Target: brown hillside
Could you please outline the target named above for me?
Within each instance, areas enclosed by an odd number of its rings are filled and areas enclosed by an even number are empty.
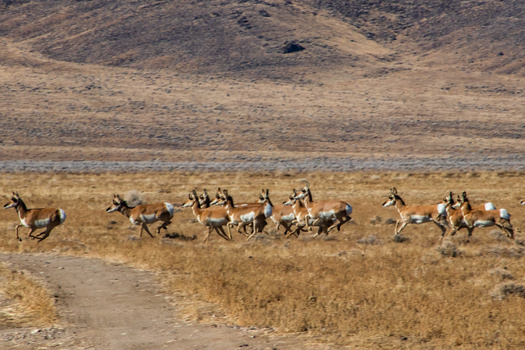
[[[3,160],[31,159],[48,160],[242,161],[283,163],[298,162],[321,169],[330,164],[345,164],[331,169],[353,169],[347,158],[381,160],[370,167],[390,168],[386,160],[394,162],[401,168],[411,168],[422,158],[437,168],[524,168],[524,143],[525,85],[522,80],[523,27],[523,4],[516,1],[348,1],[122,1],[11,1],[4,1],[0,14],[0,92],[3,102],[0,106],[0,155]],[[291,42],[305,50],[285,54],[283,50]]]

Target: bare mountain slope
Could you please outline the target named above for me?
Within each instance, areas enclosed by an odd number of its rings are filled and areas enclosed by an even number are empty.
[[[424,157],[439,168],[461,168],[491,163],[491,159],[513,160],[497,167],[522,168],[525,146],[523,117],[525,113],[523,71],[523,4],[517,1],[431,1],[387,0],[325,1],[318,0],[230,1],[135,1],[9,0],[0,11],[0,159],[147,161],[271,162],[309,162],[313,157],[321,169],[324,163],[348,164],[348,157],[386,160],[409,166]],[[283,53],[286,42],[302,45],[303,51]]]
[[[358,34],[352,26],[341,21],[337,22],[317,13],[313,7],[300,3],[294,4],[281,0],[271,2],[253,1],[119,1],[96,0],[92,1],[60,1],[46,1],[14,2],[3,10],[0,20],[0,33],[14,41],[28,44],[35,50],[54,59],[73,62],[149,68],[174,68],[180,71],[192,71],[197,72],[239,70],[261,68],[270,70],[298,66],[315,66],[328,62],[332,64],[365,64],[369,61],[376,61],[376,57],[389,54],[388,50]],[[306,49],[300,54],[282,54],[286,43],[299,42]]]

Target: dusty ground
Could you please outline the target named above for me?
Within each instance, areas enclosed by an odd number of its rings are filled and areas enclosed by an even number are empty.
[[[27,270],[47,285],[55,296],[61,323],[52,328],[0,329],[0,342],[2,349],[103,349],[232,349],[240,348],[253,349],[294,349],[298,348],[321,349],[326,347],[309,344],[308,346],[298,340],[291,337],[285,338],[267,335],[268,330],[236,328],[219,325],[201,325],[184,321],[177,309],[176,302],[161,291],[161,287],[156,281],[153,273],[130,268],[122,265],[109,263],[96,259],[49,255],[0,254],[0,261],[9,263],[11,268]]]

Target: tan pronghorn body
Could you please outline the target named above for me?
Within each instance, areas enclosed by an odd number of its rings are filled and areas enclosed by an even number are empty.
[[[322,221],[333,221],[336,222],[327,229],[327,235],[332,229],[337,228],[338,231],[342,225],[351,220],[352,207],[347,202],[336,200],[327,200],[313,201],[312,195],[308,183],[307,183],[300,193],[293,198],[298,199],[303,199],[304,205],[308,211],[309,217],[315,221],[312,222],[316,224]],[[309,225],[308,220],[305,225]]]
[[[16,225],[16,236],[19,241],[23,241],[19,236],[18,230],[20,226],[24,226],[30,229],[27,237],[41,241],[48,237],[52,229],[65,221],[66,217],[64,210],[54,208],[28,209],[23,201],[17,193],[14,192],[10,202],[4,205],[4,209],[13,208],[17,211],[21,224]],[[44,228],[46,229],[37,235],[33,235],[34,230]]]
[[[143,204],[132,207],[128,206],[127,202],[121,199],[119,195],[115,195],[111,206],[106,209],[107,213],[118,211],[127,217],[133,225],[141,226],[139,237],[141,237],[144,230],[152,237],[154,237],[149,230],[147,225],[159,221],[164,223],[157,228],[158,235],[162,228],[167,229],[167,225],[171,224],[171,218],[173,217],[174,209],[173,205],[171,203],[163,202],[148,204]]]
[[[514,230],[510,221],[510,215],[506,209],[486,210],[473,210],[468,200],[466,192],[463,192],[461,198],[461,209],[465,222],[469,229],[469,238],[475,227],[484,227],[497,226],[510,238],[514,239]]]
[[[257,203],[241,206],[235,206],[233,199],[228,193],[226,189],[222,193],[223,197],[224,207],[228,213],[230,220],[228,224],[228,229],[230,233],[230,226],[238,225],[238,233],[245,226],[251,224],[253,230],[248,239],[257,233],[262,232],[262,231],[266,224],[266,219],[272,215],[272,204],[268,196],[268,190],[266,190],[266,194],[263,203]]]
[[[486,203],[474,206],[471,205],[471,209],[474,210],[496,210],[496,208],[493,203],[489,202],[486,202]],[[457,197],[457,201],[454,205],[453,203],[453,208],[457,209],[459,210],[461,206],[462,201],[460,196],[458,193]]]
[[[275,230],[278,231],[281,224],[285,229],[284,235],[286,236],[291,229],[291,225],[292,226],[295,219],[293,208],[289,205],[281,204],[272,207],[272,213],[269,218],[276,224]],[[265,203],[265,191],[263,190],[258,203]]]
[[[318,232],[313,236],[315,237],[322,233],[328,234],[328,227],[332,225],[334,221],[330,220],[331,221],[312,219],[310,216],[307,208],[303,204],[302,200],[296,198],[297,194],[294,188],[293,195],[291,195],[289,200],[284,203],[284,205],[292,208],[294,215],[296,219],[296,224],[297,228],[291,233],[299,237],[300,230],[301,232],[305,226],[319,226]]]
[[[451,229],[450,236],[454,236],[460,229],[465,228],[469,229],[469,237],[471,234],[471,230],[468,226],[463,217],[462,212],[460,208],[456,208],[456,204],[453,198],[452,192],[450,192],[449,196],[444,198],[442,202],[445,206],[447,214],[447,218],[449,225],[450,223]]]
[[[189,198],[187,202],[183,204],[183,207],[192,207],[193,212],[198,221],[203,225],[208,228],[207,232],[205,235],[204,242],[206,242],[211,234],[212,230],[216,230],[217,234],[227,240],[231,240],[232,238],[230,234],[227,235],[223,228],[230,220],[227,212],[225,208],[221,207],[214,207],[202,208],[198,197],[195,191],[194,191],[189,194]]]
[[[446,231],[446,227],[442,222],[446,216],[446,206],[442,203],[435,205],[406,205],[405,203],[397,193],[397,189],[393,188],[387,200],[381,206],[386,207],[393,205],[395,206],[401,218],[401,219],[396,222],[395,231],[395,237],[409,224],[418,224],[430,222],[434,223],[442,230],[441,239],[442,239]],[[401,222],[401,227],[398,226]]]

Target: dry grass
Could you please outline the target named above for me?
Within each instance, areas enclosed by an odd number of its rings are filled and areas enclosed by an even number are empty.
[[[57,314],[53,299],[47,289],[24,271],[10,270],[10,269],[0,265],[0,325],[13,327],[34,326],[49,326],[54,324],[57,320]]]
[[[13,229],[17,219],[13,210],[0,212],[0,221],[5,227],[2,251],[40,252],[94,256],[157,271],[168,292],[182,297],[186,305],[185,316],[206,322],[225,322],[248,326],[269,327],[280,332],[304,332],[319,341],[343,345],[391,348],[446,348],[457,346],[468,348],[515,348],[525,345],[525,321],[521,315],[525,300],[520,292],[525,276],[523,236],[518,232],[516,242],[499,238],[490,229],[476,229],[469,243],[463,230],[439,246],[439,230],[431,224],[408,226],[402,234],[406,239],[402,243],[394,242],[392,219],[397,219],[396,209],[380,207],[393,185],[407,203],[436,203],[449,191],[468,191],[473,202],[488,200],[510,211],[514,225],[519,229],[525,222],[525,209],[519,206],[520,195],[525,192],[522,173],[322,173],[305,174],[289,173],[142,173],[138,174],[74,174],[4,175],[0,181],[1,194],[17,190],[30,207],[58,206],[67,211],[68,218],[65,224],[55,229],[47,240],[40,243],[27,240],[16,242]],[[197,223],[188,208],[177,212],[168,232],[186,236],[197,235],[199,239],[192,241],[162,238],[136,240],[138,229],[119,213],[108,214],[104,212],[114,193],[137,191],[148,201],[169,201],[180,204],[195,186],[213,191],[217,187],[225,188],[240,201],[255,200],[261,188],[269,188],[274,205],[284,200],[292,189],[300,187],[305,179],[309,181],[315,198],[341,198],[354,206],[354,224],[346,224],[340,232],[313,239],[306,233],[298,239],[286,239],[269,228],[268,233],[246,243],[238,234],[232,243],[215,236],[206,244],[202,243],[204,228]]]

